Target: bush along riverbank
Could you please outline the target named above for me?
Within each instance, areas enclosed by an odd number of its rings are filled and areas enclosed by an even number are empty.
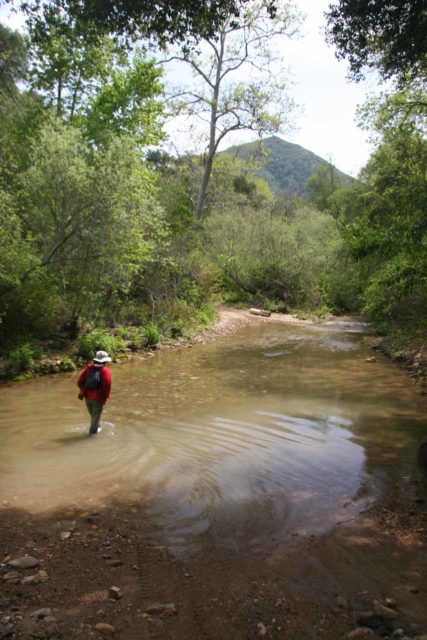
[[[162,348],[168,348],[189,342],[197,335],[214,323],[216,315],[213,307],[207,307],[198,312],[191,320],[176,322],[171,326],[161,326],[150,321],[141,326],[129,325],[122,325],[112,328],[88,328],[79,335],[76,340],[64,340],[37,342],[33,340],[24,340],[0,360],[0,381],[5,382],[9,381],[20,382],[39,376],[75,371],[92,359],[97,350],[106,350],[110,355],[115,363],[129,358],[132,354],[143,351],[152,351]]]

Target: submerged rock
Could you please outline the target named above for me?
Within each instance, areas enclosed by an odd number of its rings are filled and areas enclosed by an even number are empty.
[[[145,613],[150,614],[159,614],[168,616],[172,616],[177,615],[176,607],[174,603],[154,603],[145,609]]]
[[[95,625],[95,629],[101,633],[107,635],[113,635],[115,631],[115,627],[107,623],[98,623]]]
[[[37,610],[30,614],[30,616],[39,620],[49,617],[52,615],[52,609],[48,608],[42,608],[38,610]]]
[[[377,600],[375,601],[374,602],[374,612],[379,615],[382,616],[387,619],[395,619],[399,617],[399,613],[394,609],[385,605],[381,602]]]
[[[109,596],[111,599],[118,600],[122,597],[122,594],[120,588],[116,586],[112,586],[109,590]]]
[[[9,561],[8,565],[16,569],[23,570],[36,567],[40,564],[40,561],[30,556],[26,556],[14,559]]]
[[[4,582],[9,582],[17,584],[18,583],[20,579],[20,575],[18,571],[12,571],[5,573],[2,577]]]

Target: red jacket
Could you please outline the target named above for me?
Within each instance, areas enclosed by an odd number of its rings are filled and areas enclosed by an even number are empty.
[[[110,395],[111,383],[111,373],[108,367],[104,365],[100,368],[100,374],[101,386],[98,388],[93,390],[85,389],[84,386],[88,370],[97,366],[96,364],[90,363],[85,368],[80,375],[77,383],[85,398],[92,400],[97,400],[104,405],[107,401]]]

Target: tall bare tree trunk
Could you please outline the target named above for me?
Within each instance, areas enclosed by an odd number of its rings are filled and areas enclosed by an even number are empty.
[[[224,56],[225,34],[221,32],[220,41],[220,47],[217,66],[215,83],[213,87],[213,98],[211,107],[210,126],[209,145],[207,154],[204,165],[204,169],[201,184],[199,190],[195,212],[196,218],[200,221],[203,216],[207,189],[212,171],[213,163],[217,148],[217,142],[216,138],[217,128],[217,121],[218,101],[221,79],[223,56]]]

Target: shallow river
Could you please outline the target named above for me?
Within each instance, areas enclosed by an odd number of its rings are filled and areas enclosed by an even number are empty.
[[[291,536],[316,534],[342,522],[350,521],[391,482],[417,476],[416,447],[426,434],[426,399],[419,395],[409,379],[380,354],[375,365],[365,361],[372,354],[363,340],[363,325],[344,321],[316,326],[256,322],[232,335],[192,348],[161,352],[155,357],[113,366],[113,394],[105,410],[102,433],[87,438],[88,421],[84,405],[77,400],[76,375],[55,376],[0,388],[0,501],[36,512],[65,505],[94,505],[125,497],[144,501],[153,535],[164,540],[174,551],[191,551],[201,537],[236,547],[244,541],[254,547]]]

